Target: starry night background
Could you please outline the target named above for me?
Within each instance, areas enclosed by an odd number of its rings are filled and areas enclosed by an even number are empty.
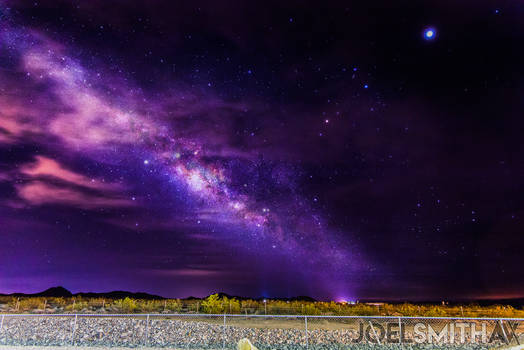
[[[517,1],[217,1],[3,1],[0,9],[0,293],[35,292],[60,284],[74,292],[119,290],[144,291],[170,297],[204,296],[219,291],[235,295],[277,297],[307,295],[320,299],[351,299],[374,298],[410,300],[523,297],[524,277],[522,270],[524,197],[523,122],[524,3]]]

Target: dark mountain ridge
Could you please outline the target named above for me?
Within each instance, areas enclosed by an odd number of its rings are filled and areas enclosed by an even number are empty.
[[[64,287],[59,286],[50,288],[42,292],[29,294],[23,293],[0,294],[2,296],[29,297],[73,297],[96,298],[118,299],[122,299],[126,297],[137,299],[158,300],[166,299],[164,297],[152,294],[141,292],[115,291],[99,293],[91,292],[86,292],[72,293]]]

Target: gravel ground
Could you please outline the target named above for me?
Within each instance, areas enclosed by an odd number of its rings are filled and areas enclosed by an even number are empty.
[[[148,324],[144,318],[122,317],[118,318],[104,317],[79,317],[75,323],[73,317],[6,317],[0,330],[0,345],[7,349],[17,349],[21,344],[25,350],[29,348],[62,349],[104,349],[143,348],[147,344],[150,349],[188,349],[197,350],[236,349],[236,345],[241,338],[248,338],[261,350],[306,350],[306,337],[304,329],[286,328],[266,328],[231,325],[224,326],[217,321],[211,322],[182,320],[161,318],[152,318]],[[429,345],[416,344],[403,347],[397,344],[379,345],[365,340],[355,345],[352,341],[359,335],[356,329],[346,328],[337,329],[313,329],[308,332],[307,350],[390,349],[455,349],[478,350],[492,348],[481,344],[464,344],[452,346],[443,344]],[[405,335],[407,339],[412,339],[413,335],[408,330]]]
[[[100,346],[47,346],[43,349],[42,346],[21,346],[15,345],[17,346],[7,345],[0,345],[0,350],[22,350],[37,349],[42,350],[40,349],[49,350],[129,350],[129,348],[125,348],[119,347],[120,348],[115,348]],[[167,350],[164,348],[158,348],[144,347],[140,349],[149,350]]]
[[[79,346],[47,346],[43,348],[42,346],[10,346],[0,345],[0,350],[30,350],[28,349],[40,350],[44,349],[45,350],[129,350],[129,348],[123,347],[109,347]],[[144,347],[140,349],[147,350],[165,350],[165,348],[160,348]],[[179,350],[174,348],[172,349]],[[220,349],[215,349],[218,350]]]

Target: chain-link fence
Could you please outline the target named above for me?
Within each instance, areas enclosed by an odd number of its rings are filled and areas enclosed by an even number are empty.
[[[433,348],[474,349],[489,349],[524,344],[524,319],[462,318],[441,318],[354,316],[298,316],[181,314],[118,314],[108,315],[86,314],[39,315],[19,314],[0,315],[0,345],[129,347],[133,348],[142,347],[186,349],[235,349],[239,339],[248,338],[259,350],[280,349],[290,350],[359,349],[429,349]]]

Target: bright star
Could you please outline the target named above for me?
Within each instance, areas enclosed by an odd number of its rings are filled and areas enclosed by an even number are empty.
[[[426,28],[424,32],[424,38],[427,40],[433,40],[436,36],[436,30],[433,28]]]

